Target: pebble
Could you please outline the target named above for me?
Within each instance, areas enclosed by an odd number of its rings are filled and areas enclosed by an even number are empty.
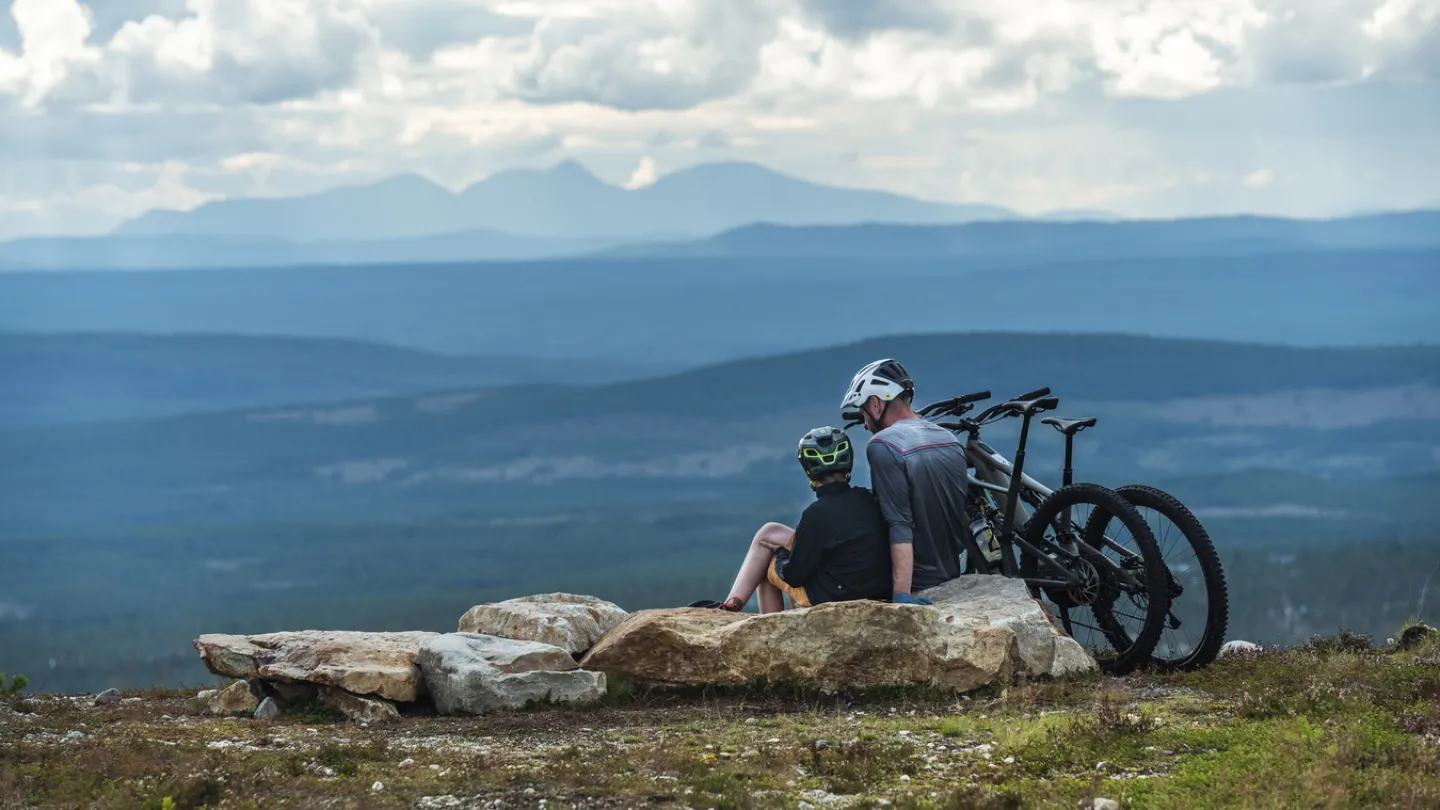
[[[1006,757],[1003,761],[1007,764],[1014,764],[1015,760],[1016,759],[1012,756]]]
[[[412,766],[415,764],[413,759],[409,758],[406,758],[399,763],[399,767],[407,767]]]
[[[822,750],[830,748],[832,744],[827,740],[821,739],[815,741],[814,746],[817,750]]]
[[[1120,810],[1120,804],[1112,799],[1096,797],[1092,804],[1093,810]]]
[[[114,688],[110,688],[98,694],[94,701],[94,705],[106,705],[118,702],[122,699],[120,692]]]
[[[911,781],[911,777],[907,774],[902,774],[900,777],[900,781],[907,782]]]
[[[384,786],[381,781],[377,781],[372,784],[371,789],[372,792],[379,792],[383,790]]]
[[[428,766],[432,770],[438,771],[442,767],[438,764],[432,764]]]

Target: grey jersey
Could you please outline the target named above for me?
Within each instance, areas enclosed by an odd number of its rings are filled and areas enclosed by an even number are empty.
[[[875,434],[866,447],[872,487],[888,525],[891,544],[912,543],[914,558],[912,592],[931,587],[960,576],[959,557],[963,549],[962,532],[969,532],[967,501],[967,466],[964,444],[951,432],[922,418],[903,419]]]

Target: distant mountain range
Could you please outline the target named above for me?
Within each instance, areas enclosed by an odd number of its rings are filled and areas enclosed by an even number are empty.
[[[1108,331],[1314,345],[1439,342],[1440,249],[1299,252],[1215,257],[1197,248],[1194,255],[1058,261],[1064,250],[1032,257],[952,256],[925,258],[828,257],[573,259],[505,263],[282,268],[144,273],[0,273],[0,332],[61,332],[230,333],[340,337],[452,354],[609,358],[617,360],[687,365],[825,345],[906,330]]]
[[[1025,220],[1001,208],[930,203],[881,192],[829,187],[801,181],[751,164],[711,164],[671,174],[648,188],[629,191],[604,184],[576,163],[566,163],[549,171],[504,171],[455,195],[413,174],[365,186],[288,199],[246,199],[215,202],[189,212],[152,212],[128,223],[107,237],[29,238],[0,243],[0,270],[154,270],[526,261],[569,258],[683,258],[942,259],[962,257],[1007,257],[1027,262],[1091,258],[1230,256],[1278,252],[1426,248],[1440,246],[1440,210],[1371,214],[1321,220],[1241,216],[1129,221],[1098,211],[1060,211]]]
[[[308,403],[317,404],[466,387],[484,388],[543,383],[602,383],[672,369],[675,365],[626,363],[618,360],[444,355],[361,341],[323,338],[198,334],[190,335],[89,333],[53,334],[0,334],[0,428],[41,425],[160,418],[192,413]]]
[[[978,222],[954,225],[867,224],[848,226],[811,226],[749,225],[700,240],[682,240],[611,248],[603,254],[616,257],[683,257],[928,258],[974,256],[1081,258],[1152,256],[1220,256],[1312,250],[1359,250],[1440,247],[1440,211],[1416,211],[1319,220],[1250,216],[1211,217],[1175,220]]]
[[[299,241],[271,236],[186,234],[151,236],[52,237],[20,239],[0,244],[0,270],[166,270],[302,266],[344,266],[374,264],[421,264],[472,261],[515,261],[583,255],[627,243],[622,239],[529,237],[489,230],[416,237]]]
[[[674,172],[643,188],[628,190],[607,184],[572,160],[548,170],[511,170],[499,172],[455,194],[417,175],[404,175],[367,186],[340,188],[309,196],[284,199],[244,199],[216,201],[187,212],[154,211],[121,225],[114,233],[122,236],[197,235],[267,236],[302,241],[399,238],[479,230],[500,230],[511,234],[556,238],[646,238],[658,233],[707,235],[754,222],[786,224],[840,224],[866,222],[948,223],[1017,217],[1015,213],[995,206],[938,204],[880,191],[828,186],[809,182],[751,163],[712,163]]]
[[[589,490],[654,504],[683,490],[711,497],[799,485],[792,455],[795,437],[810,427],[838,422],[840,393],[855,368],[878,357],[899,357],[914,374],[921,403],[984,388],[1003,398],[1045,384],[1062,397],[1062,415],[1100,417],[1100,428],[1080,442],[1079,464],[1090,481],[1153,480],[1164,473],[1222,475],[1246,469],[1284,469],[1349,477],[1433,472],[1440,424],[1431,401],[1440,379],[1440,347],[1298,348],[1109,335],[974,333],[896,336],[794,354],[754,358],[654,377],[604,385],[530,384],[497,390],[490,386],[134,422],[0,430],[0,506],[9,528],[113,521],[125,525],[184,514],[205,522],[305,519],[395,520],[427,510],[553,505]],[[1063,443],[1051,430],[1037,425],[1032,448],[1036,475],[1054,480]],[[986,430],[995,447],[1013,448],[1015,424]]]

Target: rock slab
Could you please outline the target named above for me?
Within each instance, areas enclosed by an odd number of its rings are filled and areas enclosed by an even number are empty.
[[[1074,672],[1094,670],[1099,667],[1094,659],[1071,637],[1066,633],[1048,609],[1030,595],[1024,581],[999,575],[966,575],[918,593],[933,602],[942,622],[955,626],[976,629],[989,626],[1006,627],[1015,633],[1017,641],[1016,669],[1032,676],[1059,676]]]
[[[888,686],[922,685],[966,692],[1011,675],[1016,655],[1016,633],[1006,626],[969,626],[941,620],[935,607],[902,605],[873,601],[853,601],[764,615],[735,613],[703,608],[679,608],[636,612],[614,629],[580,661],[581,666],[607,675],[662,685],[729,685],[790,683],[813,686],[827,692]]]
[[[582,654],[628,616],[627,612],[612,603],[590,596],[561,593],[548,593],[474,606],[462,616],[458,624],[458,632],[488,635],[517,640],[533,641],[558,647],[572,654]]]
[[[582,705],[598,701],[606,692],[605,674],[580,670],[571,654],[562,648],[531,641],[524,641],[472,633],[451,633],[428,639],[422,644],[417,660],[437,710],[442,714],[482,714],[501,709],[521,709],[532,701],[574,705]]]
[[[218,675],[275,682],[305,682],[339,688],[357,695],[371,695],[397,702],[411,702],[424,694],[424,682],[414,658],[423,642],[438,635],[430,632],[294,631],[250,636],[218,634],[201,635],[193,643],[208,671]]]

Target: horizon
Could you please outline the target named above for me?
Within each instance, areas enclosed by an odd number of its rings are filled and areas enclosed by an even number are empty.
[[[240,2],[13,0],[0,9],[0,129],[8,134],[0,182],[0,237],[101,234],[150,211],[187,211],[214,200],[297,197],[413,173],[453,191],[510,169],[540,169],[574,161],[611,187],[640,189],[685,169],[722,162],[753,163],[801,180],[955,205],[992,205],[1030,216],[1056,211],[1103,211],[1128,219],[1244,215],[1314,219],[1440,208],[1440,167],[1428,156],[1440,130],[1435,44],[1440,37],[1440,7],[1406,0],[1363,0],[1320,8],[1288,8],[1279,0],[1127,4],[1056,1],[1042,7],[907,0],[862,9],[828,0],[621,0],[514,3],[482,0],[302,0],[286,5]]]

